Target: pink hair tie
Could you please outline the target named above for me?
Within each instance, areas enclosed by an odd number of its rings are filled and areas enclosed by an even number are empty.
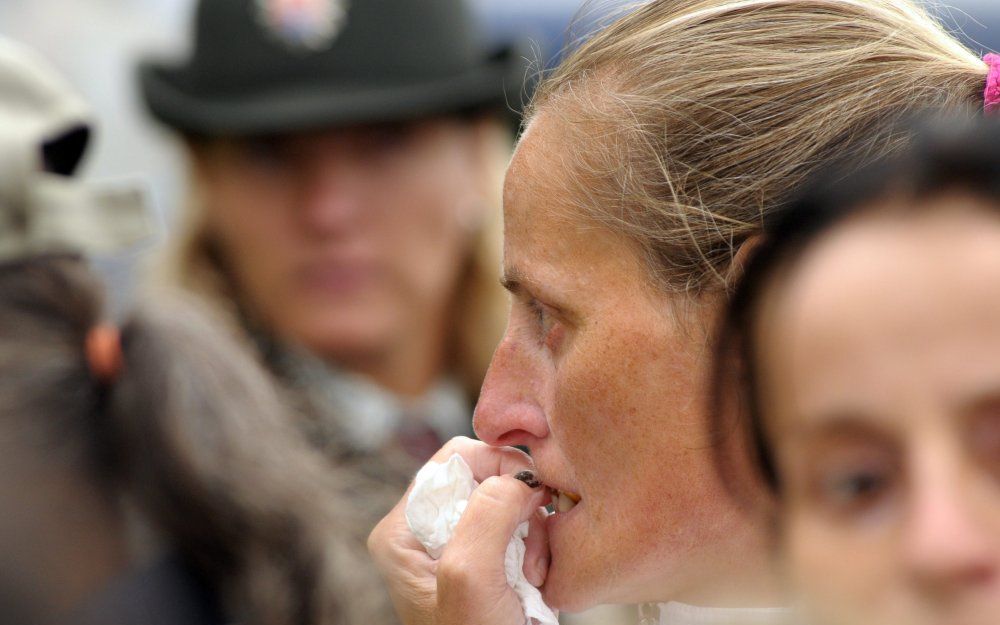
[[[989,68],[984,95],[984,110],[989,113],[1000,111],[1000,55],[991,53],[984,56],[983,60],[988,64]]]

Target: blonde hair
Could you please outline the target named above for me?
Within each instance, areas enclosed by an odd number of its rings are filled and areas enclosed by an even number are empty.
[[[664,287],[696,293],[729,285],[729,267],[737,247],[759,231],[762,215],[779,207],[805,178],[841,159],[860,165],[901,148],[909,139],[898,122],[922,109],[980,109],[987,65],[943,30],[934,20],[908,0],[654,0],[639,6],[583,44],[540,84],[528,113],[558,116],[567,132],[590,148],[567,151],[573,187],[585,213],[633,239],[649,259],[653,273]]]

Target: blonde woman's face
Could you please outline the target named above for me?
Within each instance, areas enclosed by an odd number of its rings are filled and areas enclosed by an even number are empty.
[[[441,335],[456,283],[487,205],[483,195],[484,162],[480,131],[473,122],[441,119],[394,125],[368,126],[280,137],[217,141],[200,151],[198,161],[209,225],[250,310],[276,334],[345,366],[367,367],[417,339]]]
[[[934,200],[967,210],[940,210],[914,217],[865,217],[842,226],[815,245],[782,286],[775,287],[765,303],[759,335],[762,394],[779,474],[785,483],[782,507],[783,549],[791,579],[810,611],[803,622],[821,625],[983,625],[996,623],[1000,610],[1000,228],[995,206],[973,211],[973,200],[954,197]]]
[[[547,519],[551,561],[543,592],[548,602],[571,612],[599,603],[673,599],[698,603],[706,592],[716,591],[720,570],[738,567],[747,531],[716,478],[706,437],[703,377],[710,353],[699,316],[715,310],[715,304],[688,304],[689,321],[677,318],[681,303],[653,285],[645,266],[629,243],[584,219],[568,201],[560,155],[566,148],[555,121],[541,115],[532,122],[507,173],[504,202],[505,230],[504,271],[512,299],[509,325],[488,372],[475,415],[475,431],[487,444],[528,446],[544,484],[563,493],[561,510]],[[579,502],[569,510],[569,499],[579,497]]]

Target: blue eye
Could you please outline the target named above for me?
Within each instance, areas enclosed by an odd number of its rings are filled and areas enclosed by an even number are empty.
[[[534,333],[539,343],[551,349],[555,349],[559,343],[559,339],[562,333],[557,331],[558,325],[545,305],[532,298],[527,303],[529,309],[532,313],[534,317]]]
[[[543,306],[535,299],[530,299],[528,302],[528,306],[535,317],[535,321],[540,329],[544,327],[546,319],[546,313]]]
[[[876,504],[885,494],[889,490],[890,480],[888,475],[875,471],[857,471],[831,475],[823,480],[821,496],[826,504],[837,510],[847,512],[864,510]]]

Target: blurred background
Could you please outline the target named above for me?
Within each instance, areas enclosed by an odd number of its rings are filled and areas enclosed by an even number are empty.
[[[157,238],[121,257],[98,259],[98,268],[111,283],[118,305],[128,300],[144,274],[143,268],[169,238],[181,229],[182,208],[189,200],[190,176],[188,155],[182,137],[155,123],[147,111],[136,76],[139,59],[185,59],[191,52],[190,34],[195,0],[0,0],[0,34],[37,49],[78,90],[93,108],[97,122],[96,132],[82,169],[82,178],[94,182],[129,185],[139,182],[163,227]],[[528,41],[535,68],[553,66],[569,43],[582,36],[601,15],[624,0],[598,2],[592,6],[581,0],[472,0],[474,19],[487,48],[499,48],[511,40]],[[978,53],[1000,50],[1000,0],[951,0],[928,3],[928,8]],[[591,623],[634,622],[634,617],[590,615]],[[365,417],[372,402],[356,401],[350,414]],[[258,345],[266,359],[272,355],[265,346]],[[343,387],[335,388],[350,398],[352,391]]]
[[[177,208],[183,204],[187,180],[182,148],[176,135],[153,123],[145,109],[136,79],[136,62],[143,58],[183,59],[191,52],[190,29],[195,0],[3,0],[0,4],[0,33],[38,50],[62,73],[93,107],[98,126],[81,171],[82,178],[107,182],[141,180],[168,233],[176,226]],[[498,45],[514,35],[531,40],[538,55],[549,66],[556,61],[565,42],[567,27],[579,12],[582,0],[477,0],[472,4],[485,41]],[[130,258],[109,260],[100,264],[121,297],[129,292],[134,275],[132,264],[144,256],[148,250],[138,250]]]
[[[194,0],[3,0],[0,4],[0,33],[38,49],[77,88],[94,108],[99,127],[83,166],[82,177],[100,181],[141,180],[168,233],[175,227],[178,206],[182,205],[187,174],[177,138],[152,122],[144,108],[135,78],[135,62],[141,58],[184,58],[190,51],[189,31]],[[485,40],[499,44],[513,35],[530,40],[538,61],[552,67],[569,38],[586,31],[588,21],[622,1],[589,3],[584,0],[472,0],[475,15]],[[925,5],[976,51],[1000,50],[1000,3],[995,0],[928,0]],[[132,264],[150,250],[139,250],[131,257],[101,264],[119,294],[128,294],[133,277]]]

